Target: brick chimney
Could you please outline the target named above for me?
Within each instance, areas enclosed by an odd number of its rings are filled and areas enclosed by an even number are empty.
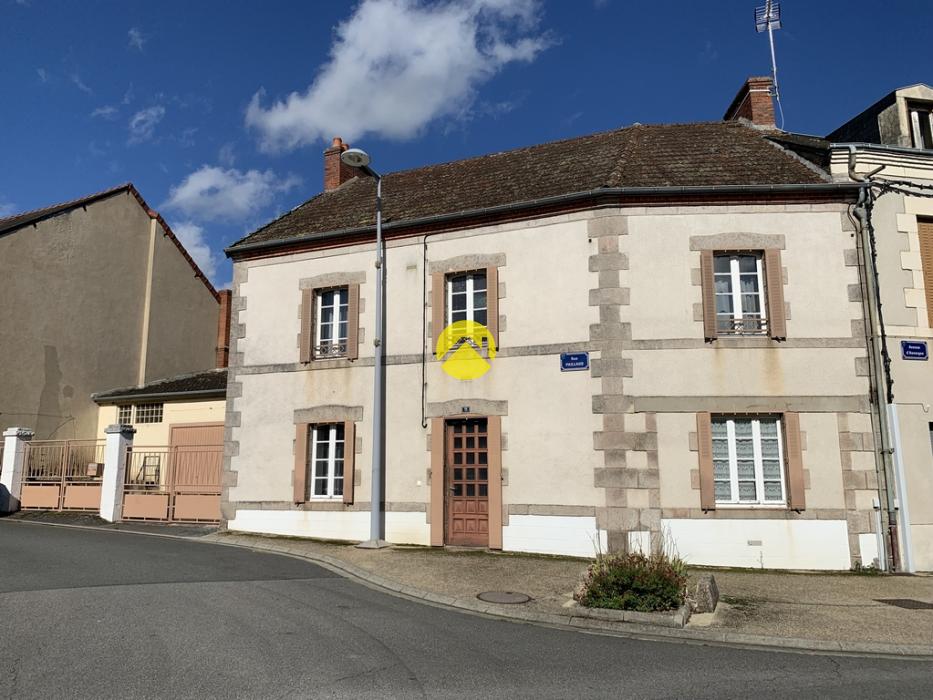
[[[231,312],[232,290],[219,290],[219,307],[217,329],[216,362],[216,367],[221,368],[227,367],[229,363],[229,347],[231,324]]]
[[[769,75],[762,77],[749,77],[737,94],[723,117],[726,122],[743,118],[756,125],[773,128],[775,127],[775,118],[773,100],[771,93],[772,79]]]
[[[357,169],[346,165],[340,160],[340,155],[349,148],[349,144],[345,144],[340,137],[334,137],[332,145],[324,151],[324,192],[332,191],[359,174]]]

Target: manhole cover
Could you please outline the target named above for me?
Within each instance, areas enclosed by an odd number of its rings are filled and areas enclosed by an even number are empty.
[[[531,597],[523,593],[507,591],[489,591],[478,594],[477,598],[485,602],[501,604],[521,604],[531,601]]]
[[[933,603],[923,601],[915,599],[876,599],[876,602],[879,602],[905,609],[916,610],[933,610]]]

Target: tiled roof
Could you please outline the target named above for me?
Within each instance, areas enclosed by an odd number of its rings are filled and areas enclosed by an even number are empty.
[[[737,122],[714,122],[670,125],[640,125],[468,159],[387,174],[383,179],[384,221],[399,222],[475,210],[606,188],[647,188],[746,185],[825,184],[830,180],[766,138],[768,132]],[[358,176],[336,189],[318,195],[229,247],[233,253],[241,246],[374,225],[374,180]]]
[[[186,374],[166,379],[157,380],[141,386],[115,389],[96,393],[92,397],[98,404],[113,403],[126,399],[145,397],[154,397],[182,399],[195,396],[202,398],[213,396],[219,398],[225,396],[227,383],[227,368],[217,368],[199,372]]]

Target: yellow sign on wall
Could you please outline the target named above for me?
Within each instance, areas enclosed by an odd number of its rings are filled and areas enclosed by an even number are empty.
[[[487,327],[474,321],[462,320],[450,324],[439,334],[435,351],[435,358],[442,363],[442,368],[448,375],[461,380],[470,380],[482,376],[491,369],[491,362],[496,353],[495,340]]]

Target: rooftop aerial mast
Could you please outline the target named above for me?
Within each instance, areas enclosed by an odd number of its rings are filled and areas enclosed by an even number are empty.
[[[761,33],[767,31],[770,45],[772,69],[772,93],[777,103],[779,109],[781,122],[780,126],[783,130],[784,122],[783,109],[781,103],[777,74],[777,70],[773,31],[782,28],[780,3],[767,0],[766,5],[755,8],[755,18],[756,32]]]

